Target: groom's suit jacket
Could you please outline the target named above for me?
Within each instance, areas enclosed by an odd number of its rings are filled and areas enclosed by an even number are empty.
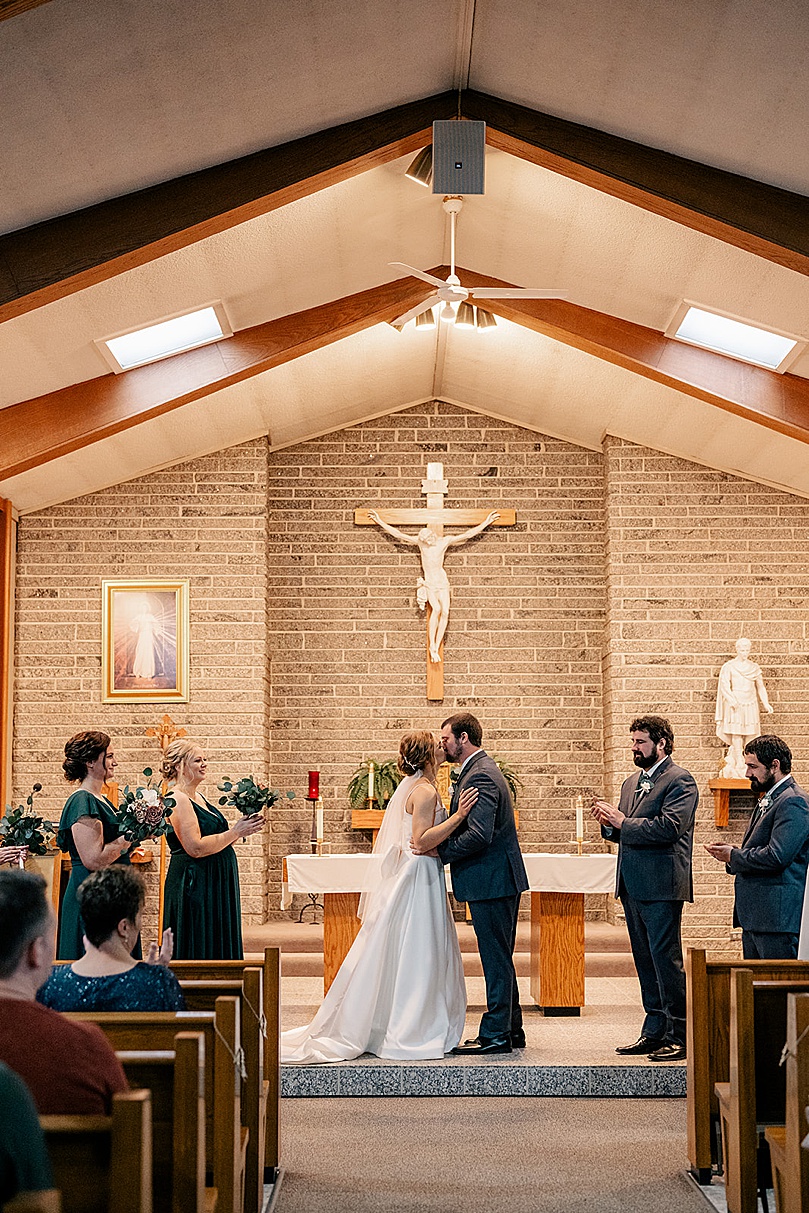
[[[693,901],[692,852],[695,815],[699,796],[694,777],[667,757],[652,774],[652,791],[638,794],[638,784],[643,773],[639,771],[625,780],[621,790],[619,808],[626,816],[619,830],[605,825],[601,832],[604,837],[619,843],[615,897],[626,895],[641,901]]]
[[[806,794],[790,777],[775,790],[770,807],[762,814],[754,811],[740,847],[733,847],[726,870],[735,876],[734,925],[753,932],[799,933],[809,854],[809,802]]]
[[[478,798],[469,815],[449,838],[439,845],[438,850],[442,862],[450,864],[453,892],[458,900],[470,902],[514,896],[528,889],[528,881],[517,838],[513,805],[508,787],[496,763],[482,750],[477,750],[464,765],[452,796],[451,811],[455,810],[461,792],[470,785],[478,789]]]

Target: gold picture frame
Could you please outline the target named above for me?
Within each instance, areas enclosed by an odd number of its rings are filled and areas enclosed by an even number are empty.
[[[106,580],[102,580],[102,702],[189,702],[189,580],[142,579],[138,580]]]

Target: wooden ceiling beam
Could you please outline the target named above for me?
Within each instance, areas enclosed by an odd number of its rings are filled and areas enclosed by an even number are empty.
[[[0,236],[0,323],[206,238],[413,151],[430,141],[432,120],[454,116],[458,94],[447,92],[334,128]],[[463,115],[486,120],[490,145],[801,273],[809,273],[809,199],[799,195],[467,89],[462,96]]]
[[[803,274],[809,273],[809,198],[763,183],[484,94],[469,90],[463,94],[463,115],[487,122],[487,142],[494,147]]]
[[[0,236],[0,322],[11,319],[262,215],[423,147],[430,142],[432,120],[452,116],[457,108],[457,94],[448,92],[401,106],[194,173]]]
[[[395,319],[426,296],[430,289],[416,279],[403,279],[245,330],[217,343],[117,375],[110,374],[0,409],[0,480],[4,480],[140,424],[378,324]]]
[[[777,373],[668,338],[658,331],[561,300],[496,300],[482,301],[485,309],[517,324],[760,425],[809,444],[809,380],[794,375]],[[459,268],[457,272],[465,286],[506,286],[502,281]]]

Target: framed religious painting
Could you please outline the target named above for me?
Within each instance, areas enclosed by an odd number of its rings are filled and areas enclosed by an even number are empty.
[[[102,580],[102,702],[187,702],[189,698],[189,582],[185,580],[163,580],[143,579],[138,581]]]

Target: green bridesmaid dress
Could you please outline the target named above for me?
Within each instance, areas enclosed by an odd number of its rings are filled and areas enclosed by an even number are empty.
[[[81,788],[69,796],[62,813],[57,834],[57,843],[60,849],[69,853],[71,860],[71,873],[60,911],[57,956],[61,960],[77,960],[84,955],[83,937],[84,932],[76,896],[77,889],[90,874],[90,870],[81,861],[73,836],[72,827],[79,819],[88,817],[101,821],[104,845],[119,837],[121,832],[117,815],[114,806],[104,798],[100,798]],[[114,862],[128,865],[130,861],[128,851]]]
[[[170,828],[166,836],[171,855],[164,893],[164,928],[170,927],[174,933],[174,958],[179,959],[243,959],[238,864],[232,844],[214,854],[194,859],[184,851],[175,832]],[[222,813],[203,798],[202,804],[192,801],[202,838],[228,831],[229,823]]]

